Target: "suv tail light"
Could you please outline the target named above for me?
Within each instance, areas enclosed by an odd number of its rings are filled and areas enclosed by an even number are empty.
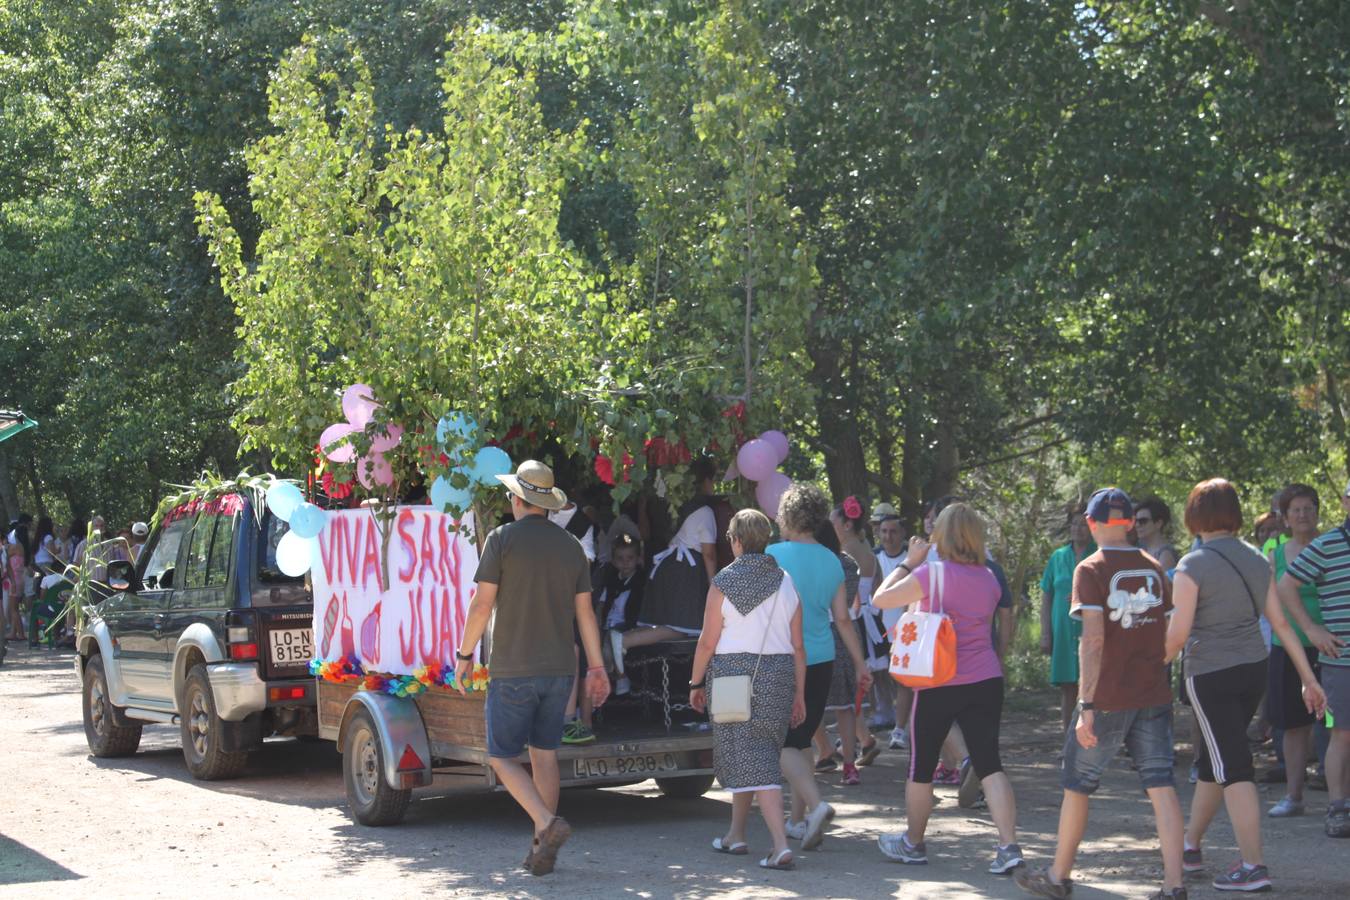
[[[259,656],[259,645],[257,639],[256,619],[252,611],[231,611],[226,617],[226,632],[229,658],[233,660],[240,661],[256,660]]]

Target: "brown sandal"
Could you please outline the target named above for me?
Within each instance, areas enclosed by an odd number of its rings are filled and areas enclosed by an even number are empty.
[[[537,837],[538,848],[534,851],[530,866],[531,874],[537,876],[549,874],[554,870],[558,851],[571,835],[570,825],[560,816],[555,816]]]

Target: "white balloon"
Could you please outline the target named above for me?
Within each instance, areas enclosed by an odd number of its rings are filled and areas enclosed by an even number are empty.
[[[277,567],[287,576],[301,576],[311,568],[313,556],[314,539],[307,539],[289,531],[279,540],[276,552]]]

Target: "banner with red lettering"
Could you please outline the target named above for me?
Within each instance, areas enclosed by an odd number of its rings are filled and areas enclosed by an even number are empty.
[[[315,657],[326,661],[354,656],[368,672],[408,675],[432,662],[453,667],[473,591],[478,560],[471,513],[461,521],[427,507],[399,507],[388,542],[389,589],[381,591],[382,536],[370,509],[331,511],[319,538],[319,555],[313,567]]]

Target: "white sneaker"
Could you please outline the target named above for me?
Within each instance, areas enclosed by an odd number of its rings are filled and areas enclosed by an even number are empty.
[[[629,694],[631,690],[631,682],[626,676],[620,675],[616,680],[614,690],[615,696],[621,696]]]
[[[889,744],[889,749],[894,750],[906,749],[907,745],[907,734],[905,728],[896,726],[891,732]]]
[[[801,850],[812,850],[818,847],[823,840],[825,829],[833,819],[835,811],[831,805],[823,801],[806,816],[806,832],[801,841]]]
[[[1267,816],[1274,818],[1279,818],[1299,816],[1304,815],[1305,810],[1302,802],[1296,801],[1289,796],[1285,796],[1274,806],[1268,811]]]
[[[795,822],[790,820],[785,825],[785,832],[787,837],[791,839],[800,841],[805,837],[807,830],[807,825],[806,821]]]

